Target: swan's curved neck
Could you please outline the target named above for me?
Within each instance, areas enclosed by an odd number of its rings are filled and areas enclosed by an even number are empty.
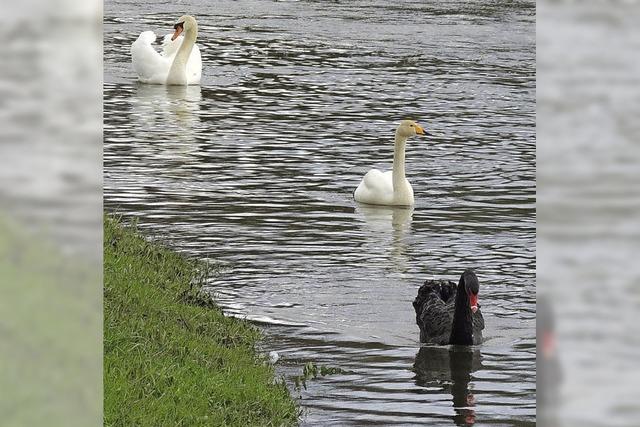
[[[405,176],[405,150],[406,142],[407,138],[399,135],[396,131],[395,139],[394,152],[392,175],[392,178],[394,191],[398,191],[404,187],[406,177]]]
[[[455,345],[473,345],[473,325],[472,314],[469,303],[469,298],[466,292],[466,288],[464,278],[461,278],[457,288],[455,304],[453,321],[450,339],[450,344]]]
[[[184,33],[184,39],[178,51],[177,52],[170,69],[167,79],[167,83],[172,84],[187,84],[186,66],[197,37],[197,29],[190,29]]]

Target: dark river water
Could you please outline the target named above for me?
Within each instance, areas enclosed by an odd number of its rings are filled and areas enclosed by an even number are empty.
[[[280,354],[276,366],[302,404],[304,425],[534,425],[536,420],[536,358],[535,325],[536,280],[535,9],[534,1],[439,1],[435,2],[339,1],[187,1],[179,3],[110,0],[105,3],[104,34],[104,203],[107,211],[138,219],[140,228],[178,250],[219,263],[223,271],[209,282],[209,289],[228,314],[245,317],[265,326],[264,350]],[[420,346],[412,301],[425,278],[457,278],[467,266],[476,269],[480,282],[480,302],[486,320],[485,344],[466,350]],[[143,29],[165,34],[186,10],[198,18],[203,67],[202,86],[174,88],[136,84],[128,48]],[[362,176],[372,167],[390,169],[395,126],[404,118],[414,118],[433,135],[407,142],[407,173],[417,201],[413,209],[368,208],[353,202],[352,193]],[[343,373],[311,379],[302,389],[294,388],[292,379],[307,362],[341,369]]]

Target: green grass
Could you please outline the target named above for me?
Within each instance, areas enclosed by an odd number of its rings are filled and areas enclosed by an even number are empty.
[[[104,227],[104,408],[105,426],[187,426],[208,425],[247,426],[254,425],[265,426],[296,425],[300,412],[284,384],[274,380],[274,370],[255,351],[260,334],[256,328],[241,320],[224,317],[220,309],[200,292],[203,265],[142,238],[131,228],[123,226],[115,219],[106,216]]]
[[[57,245],[47,233],[28,231],[19,221],[0,213],[0,285],[2,292],[0,299],[0,398],[0,425],[13,427],[26,426],[89,426],[101,421],[102,413],[102,324],[100,314],[102,310],[102,275],[98,264],[82,257],[63,255]]]

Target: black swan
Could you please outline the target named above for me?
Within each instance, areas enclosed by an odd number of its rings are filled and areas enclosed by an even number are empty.
[[[442,345],[467,345],[480,344],[482,340],[482,331],[484,327],[484,322],[478,302],[479,282],[473,270],[468,269],[463,272],[457,287],[453,281],[437,280],[428,280],[421,286],[413,303],[416,314],[416,322],[420,329],[420,342]]]

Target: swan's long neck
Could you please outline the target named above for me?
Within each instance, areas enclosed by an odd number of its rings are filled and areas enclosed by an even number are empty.
[[[450,344],[457,345],[473,345],[473,324],[472,313],[469,304],[469,298],[466,292],[466,288],[464,279],[462,276],[457,288],[452,327],[450,339]]]
[[[191,29],[185,32],[184,39],[173,61],[167,79],[167,83],[172,84],[187,84],[186,66],[197,37],[197,29]]]
[[[394,157],[393,161],[392,178],[394,192],[399,190],[405,187],[405,147],[407,138],[399,135],[397,131],[395,137]]]

